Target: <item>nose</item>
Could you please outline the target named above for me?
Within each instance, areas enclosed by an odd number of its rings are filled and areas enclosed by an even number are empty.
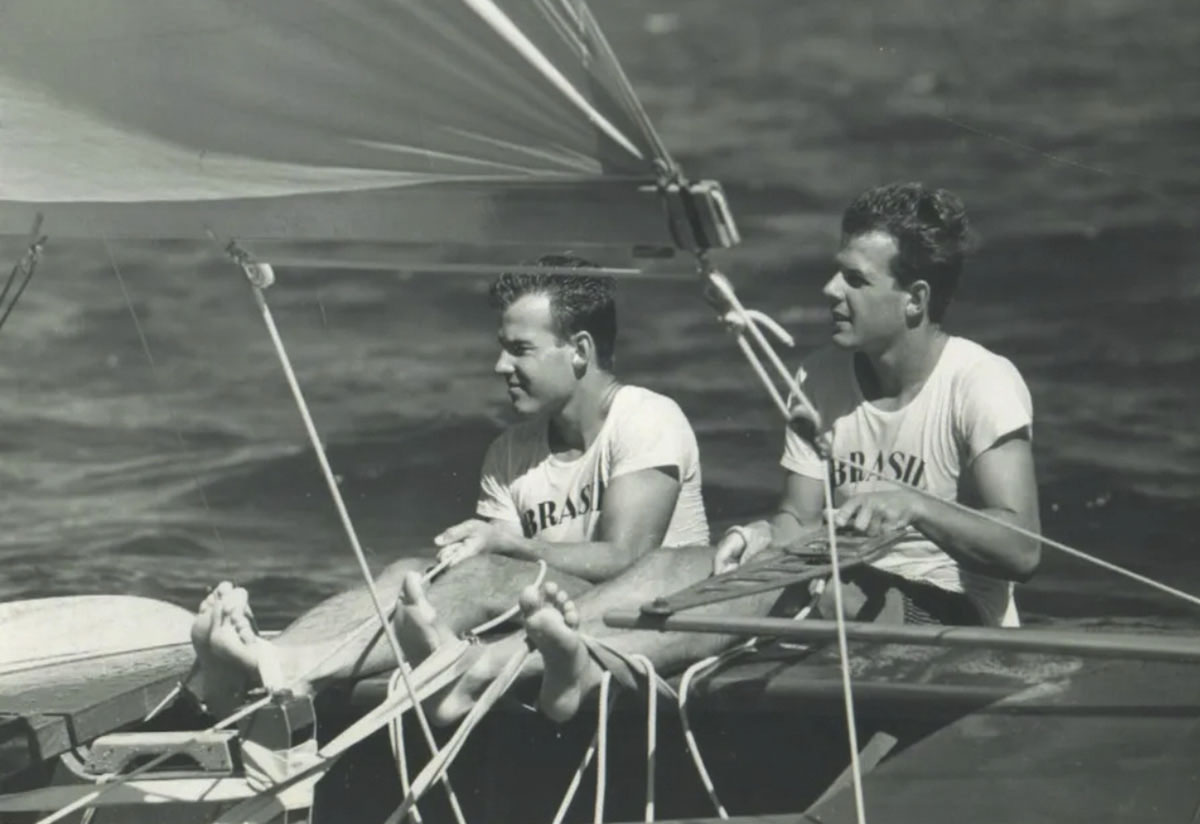
[[[494,366],[494,372],[501,375],[511,375],[514,370],[512,355],[506,350],[502,350]]]
[[[832,301],[837,302],[841,300],[844,294],[845,284],[844,277],[839,269],[826,283],[822,291],[825,296]]]

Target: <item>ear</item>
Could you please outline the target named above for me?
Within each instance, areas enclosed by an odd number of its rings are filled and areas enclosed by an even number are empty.
[[[581,331],[572,335],[570,339],[572,364],[577,374],[581,375],[588,364],[592,363],[595,357],[595,341],[589,332]]]
[[[906,318],[909,322],[914,324],[928,315],[931,293],[931,288],[928,282],[923,280],[916,280],[906,288],[907,296],[904,309]]]

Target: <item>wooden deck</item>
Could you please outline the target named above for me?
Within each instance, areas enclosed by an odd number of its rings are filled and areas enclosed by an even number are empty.
[[[191,615],[177,606],[142,598],[83,596],[76,598],[54,598],[0,605],[0,634],[5,640],[0,659],[0,788],[8,789],[17,781],[37,781],[45,762],[96,737],[138,722],[167,695],[192,664],[193,654],[187,638]]]

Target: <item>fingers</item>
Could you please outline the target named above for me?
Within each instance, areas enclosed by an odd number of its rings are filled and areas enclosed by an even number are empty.
[[[879,523],[884,515],[877,503],[865,498],[856,498],[849,501],[838,509],[835,519],[836,526],[840,528],[848,528],[859,533],[873,536],[878,534]]]
[[[443,547],[461,541],[469,534],[470,526],[473,522],[469,520],[452,526],[448,528],[434,538],[434,542],[436,546]]]
[[[740,533],[732,532],[724,537],[717,547],[713,563],[713,574],[721,574],[737,568],[747,547],[746,541]]]
[[[442,546],[463,541],[478,533],[480,529],[486,527],[487,523],[478,519],[469,519],[446,529],[433,539],[436,546]]]
[[[445,563],[452,567],[480,553],[484,543],[475,537],[468,537],[467,539],[458,541],[442,548],[436,555],[439,564]]]
[[[874,537],[886,532],[905,528],[913,522],[913,514],[911,510],[900,505],[892,497],[865,495],[853,497],[844,503],[837,511],[835,518],[835,525],[840,528],[849,528],[859,533]]]

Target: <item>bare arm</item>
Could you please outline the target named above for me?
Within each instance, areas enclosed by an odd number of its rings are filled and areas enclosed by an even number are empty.
[[[1021,581],[1031,578],[1040,563],[1041,543],[1002,526],[938,502],[927,499],[928,513],[915,524],[919,530],[970,569],[998,577]],[[1041,532],[1037,491],[1031,445],[1024,433],[1011,433],[977,458],[969,468],[978,492],[981,512],[1035,534]]]
[[[647,552],[662,545],[677,502],[681,485],[674,465],[635,471],[613,479],[605,491],[595,542],[558,543],[525,537],[510,524],[469,521],[452,528],[438,537],[437,543],[452,552],[452,543],[471,544],[477,551],[494,552],[528,560],[545,560],[549,565],[566,573],[595,582],[608,580],[626,569]]]
[[[756,554],[769,546],[786,546],[794,542],[805,532],[823,523],[824,491],[822,481],[788,471],[778,511],[771,518],[760,520],[732,530],[719,542],[714,559],[714,573],[726,572],[749,560]]]
[[[633,472],[613,479],[604,494],[604,501],[597,532],[598,541],[577,543],[555,543],[519,537],[494,550],[502,554],[533,560],[543,559],[550,565],[564,572],[595,582],[608,580],[626,569],[648,551],[661,546],[675,508],[680,488],[675,467],[659,467]]]
[[[821,481],[808,477],[789,472],[786,477],[784,490],[778,511],[770,520],[772,545],[788,545],[806,531],[823,523],[824,500],[824,489]]]
[[[1023,429],[1003,437],[976,458],[969,469],[978,500],[978,510],[1002,522],[996,523],[907,489],[862,494],[851,498],[839,509],[838,523],[872,534],[911,525],[969,569],[996,577],[1020,581],[1029,580],[1040,563],[1041,543],[1003,526],[1009,524],[1040,534],[1037,492],[1030,441]]]

